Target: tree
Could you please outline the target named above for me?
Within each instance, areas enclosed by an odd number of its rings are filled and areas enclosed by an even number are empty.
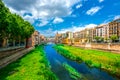
[[[10,15],[10,12],[8,8],[7,9],[1,0],[0,1],[0,39],[3,41],[2,44],[3,42],[2,46],[4,46],[4,48],[7,43],[7,39],[9,35],[8,34],[9,28],[8,24],[9,24],[8,20],[9,22],[9,18],[8,15]]]
[[[118,40],[118,36],[117,35],[114,35],[110,36],[110,39],[113,41],[111,42],[115,42],[115,40]]]
[[[10,9],[6,8],[2,1],[0,0],[0,40],[4,41],[2,42],[5,46],[8,39],[13,39],[15,42],[15,40],[19,40],[19,42],[24,39],[29,38],[34,31],[34,27],[27,21],[26,21],[20,16],[16,14],[12,14],[9,10]]]
[[[101,42],[105,39],[104,38],[97,36],[96,35],[95,39],[97,42]]]
[[[95,39],[97,42],[99,41],[100,37],[98,36],[96,36]]]

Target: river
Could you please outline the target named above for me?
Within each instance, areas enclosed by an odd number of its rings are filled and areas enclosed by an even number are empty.
[[[51,69],[56,75],[59,79],[60,80],[75,80],[71,78],[69,72],[67,71],[66,70],[63,66],[63,63],[66,63],[73,67],[75,69],[81,74],[82,74],[82,78],[79,80],[117,80],[116,78],[110,75],[106,72],[102,70],[95,68],[91,68],[87,66],[84,62],[80,63],[78,63],[74,61],[68,59],[58,53],[57,52],[54,48],[51,48],[55,45],[53,44],[48,44],[44,47],[45,53],[46,51],[46,56],[51,66]]]

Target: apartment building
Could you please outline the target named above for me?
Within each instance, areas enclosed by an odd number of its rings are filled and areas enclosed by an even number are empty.
[[[32,47],[36,45],[40,44],[40,33],[38,31],[34,31],[34,33],[30,36],[32,37],[28,38],[26,42],[27,42],[26,45],[27,49],[28,47]]]
[[[117,35],[119,39],[118,39],[120,42],[120,19],[116,19],[118,20],[115,20],[107,24],[101,24],[97,26],[93,26],[93,28],[85,28],[85,29],[78,32],[72,33],[73,32],[68,32],[61,34],[61,39],[63,44],[68,44],[75,43],[73,44],[87,43],[94,42],[97,40],[94,38],[99,37],[101,42],[103,39],[104,42],[108,42],[110,38],[110,36],[115,35]]]
[[[104,34],[102,33],[104,33],[104,29],[102,25],[100,25],[96,27],[96,36],[101,37],[103,38]]]
[[[83,30],[81,30],[79,34],[80,43],[84,43],[87,42],[86,36],[87,38],[87,33],[86,29]]]
[[[104,24],[103,27],[103,31],[104,29],[103,34],[104,41],[107,41],[109,38],[109,24]]]
[[[77,32],[73,33],[73,43],[76,44],[80,44],[80,32]]]
[[[60,40],[62,40],[61,43],[66,44],[72,44],[73,42],[73,33],[71,32],[65,32],[67,33],[62,33],[59,39]]]
[[[96,36],[99,37],[103,38],[104,41],[107,41],[109,38],[109,25],[107,24],[102,24],[100,25],[99,25],[93,29],[93,38],[95,39]]]
[[[62,34],[57,33],[55,36],[55,43],[63,43],[61,42],[62,40]]]
[[[46,43],[47,42],[47,38],[43,35],[40,35],[40,44]]]
[[[93,28],[87,28],[86,31],[86,37],[87,43],[94,41],[93,40]]]
[[[95,42],[96,32],[96,28],[95,26],[92,30],[92,42]]]
[[[120,42],[120,18],[118,19],[113,21],[109,23],[109,37],[113,35],[117,35],[119,39]]]
[[[93,33],[93,28],[87,28],[85,29],[80,31],[78,35],[79,39],[80,39],[80,43],[92,42],[90,41],[92,41]]]

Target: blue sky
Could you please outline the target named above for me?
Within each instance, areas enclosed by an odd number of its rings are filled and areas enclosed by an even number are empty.
[[[9,8],[12,13],[16,13],[23,17],[24,19],[29,21],[35,28],[37,30],[42,34],[46,36],[54,36],[57,32],[62,33],[67,32],[65,31],[70,31],[74,32],[79,31],[87,27],[92,27],[96,26],[100,24],[105,24],[109,22],[118,18],[120,18],[120,0],[3,0],[3,1],[8,8]]]

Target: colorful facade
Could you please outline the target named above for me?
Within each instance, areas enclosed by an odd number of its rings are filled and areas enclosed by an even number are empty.
[[[57,41],[58,42],[65,44],[78,44],[85,43],[96,42],[96,37],[102,38],[101,39],[101,41],[105,42],[109,42],[111,36],[113,35],[117,35],[118,39],[119,42],[120,40],[120,19],[116,19],[118,20],[115,20],[107,24],[101,24],[97,26],[93,26],[93,28],[86,28],[80,31],[74,33],[70,32],[63,33],[58,35],[58,33],[57,36],[58,36]]]
[[[109,39],[110,37],[110,36],[115,35],[117,35],[120,42],[120,19],[116,19],[118,20],[115,20],[109,23]]]

